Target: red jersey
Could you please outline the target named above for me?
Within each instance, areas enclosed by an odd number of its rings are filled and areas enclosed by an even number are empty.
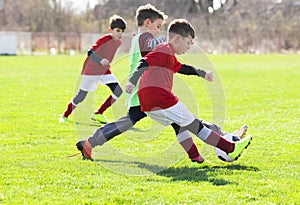
[[[148,64],[148,68],[144,72],[140,79],[139,86],[138,94],[142,111],[150,111],[164,109],[168,108],[174,105],[178,102],[178,98],[172,93],[173,79],[173,75],[181,68],[182,64],[178,62],[175,56],[175,53],[171,45],[171,44],[164,43],[157,46],[154,50],[150,52],[143,58]]]
[[[106,34],[97,40],[95,44],[92,47],[92,49],[99,57],[104,58],[111,62],[117,50],[121,44],[121,40],[116,41],[112,38],[111,34]],[[88,57],[85,60],[81,74],[84,75],[100,75],[109,74],[111,73],[110,69],[110,65],[106,66],[101,65],[94,62]]]

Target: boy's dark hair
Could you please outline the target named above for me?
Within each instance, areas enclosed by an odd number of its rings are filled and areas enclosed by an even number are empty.
[[[112,15],[114,16],[111,16],[109,20],[109,24],[111,29],[118,28],[122,29],[124,31],[126,28],[126,21],[121,17],[117,15]]]
[[[164,12],[157,10],[154,6],[150,4],[146,4],[146,5],[141,6],[140,5],[136,11],[136,22],[138,27],[143,26],[145,20],[148,19],[150,19],[152,23],[153,22],[158,19],[162,19],[164,22],[168,17],[168,16],[164,14]]]
[[[195,36],[195,31],[192,25],[187,20],[183,19],[175,19],[169,24],[168,28],[168,32],[169,38],[172,38],[175,34],[179,35],[183,37],[186,37],[191,36],[194,40]]]

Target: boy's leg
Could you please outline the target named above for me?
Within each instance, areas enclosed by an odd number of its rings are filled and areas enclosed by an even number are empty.
[[[103,114],[105,110],[111,106],[121,95],[123,91],[115,76],[112,74],[107,74],[99,76],[99,83],[103,84],[108,86],[112,92],[112,93],[102,104],[94,114],[93,113],[92,119],[97,121],[101,123],[107,123],[107,120]]]
[[[67,119],[68,117],[76,107],[80,103],[86,98],[88,92],[91,91],[95,91],[97,87],[99,79],[99,76],[92,76],[82,75],[81,83],[79,87],[79,89],[77,93],[70,103],[68,104],[67,108],[64,112],[64,113],[59,120],[61,122],[65,121],[64,120],[63,118]]]
[[[111,89],[112,93],[103,103],[95,113],[96,114],[103,114],[105,110],[111,106],[121,95],[123,91],[122,90],[121,85],[120,87],[119,83],[111,83],[106,85]]]
[[[214,131],[207,128],[197,119],[195,119],[192,123],[184,127],[183,126],[183,130],[188,130],[195,134],[202,140],[206,143],[219,148],[227,153],[229,157],[233,159],[237,159],[244,149],[249,145],[252,138],[251,136],[246,137],[242,140],[234,143],[228,141],[220,135]]]
[[[99,145],[99,146],[103,145],[103,144],[116,136],[129,129],[133,126],[133,122],[130,119],[129,115],[125,115],[127,116],[122,117],[118,120],[116,122],[112,122],[105,125],[97,129],[88,139],[84,139],[77,142],[76,145],[78,150],[82,152],[83,159],[88,159],[92,160],[92,148]]]
[[[81,143],[86,144],[87,149],[89,147],[94,148],[95,146],[102,145],[116,136],[126,131],[132,127],[137,122],[147,116],[146,115],[146,114],[140,110],[140,106],[135,106],[137,107],[131,107],[129,110],[127,115],[121,118],[115,122],[109,123],[97,129],[89,138],[84,140],[80,140],[76,145],[78,149],[82,152],[83,156],[86,153],[91,156],[91,153],[92,149],[82,150],[85,146],[78,147],[78,145],[83,144]],[[85,157],[88,158],[88,156]]]
[[[210,123],[203,120],[200,120],[203,125],[208,128],[218,133],[218,134],[223,136],[224,134],[222,131],[220,127],[215,124]]]
[[[62,116],[62,117],[66,118],[70,117],[69,116],[72,112],[78,105],[78,104],[84,100],[88,92],[89,91],[86,91],[79,89],[77,93],[70,103],[68,105]]]
[[[187,130],[191,132],[197,136],[206,143],[219,148],[227,153],[229,153],[228,156],[233,159],[237,159],[237,158],[241,153],[249,144],[253,137],[250,136],[243,139],[234,143],[228,141],[216,132],[209,129],[202,124],[200,120],[195,118],[192,113],[190,113],[186,106],[183,103],[179,102],[173,106],[166,109],[147,112],[148,116],[160,123],[164,125],[175,123],[179,125],[181,129],[177,132],[180,133]]]
[[[132,127],[135,123],[131,121],[130,117],[131,116],[127,115],[123,117],[114,122],[109,123],[97,129],[88,139],[89,142],[93,148],[96,146],[100,145],[100,146],[104,144],[106,142],[110,140],[116,136],[126,131]]]
[[[223,136],[227,133],[224,133],[220,127],[218,125],[207,122],[203,120],[200,120],[203,125],[208,128],[218,133],[219,135]],[[231,133],[241,138],[244,138],[246,135],[248,127],[245,123],[243,126],[242,126],[237,130]]]
[[[114,122],[105,125],[96,130],[93,135],[89,137],[89,141],[93,147],[98,146],[96,145],[101,145],[107,141],[111,140],[111,139],[120,134],[126,131],[132,127],[137,122],[147,116],[145,113],[140,110],[140,106],[135,106],[137,107],[131,107],[129,110],[127,115]]]
[[[204,159],[200,154],[198,151],[197,147],[194,143],[193,140],[188,131],[184,131],[180,133],[178,133],[180,129],[180,128],[177,124],[173,123],[171,124],[176,134],[176,137],[178,141],[183,148],[187,153],[192,162],[202,163],[204,160]]]

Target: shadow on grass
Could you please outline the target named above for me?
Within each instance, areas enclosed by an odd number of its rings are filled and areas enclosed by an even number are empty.
[[[229,184],[236,184],[236,182],[231,182],[220,178],[220,175],[231,175],[235,174],[233,170],[249,171],[253,171],[255,172],[260,170],[257,167],[240,165],[236,164],[232,165],[218,166],[212,166],[208,165],[204,166],[192,167],[184,166],[186,167],[167,167],[151,164],[141,162],[114,160],[96,160],[96,162],[103,163],[112,163],[116,165],[120,164],[128,164],[128,166],[137,165],[136,169],[146,170],[156,175],[161,176],[167,177],[171,179],[171,181],[189,181],[196,182],[205,181],[210,183],[216,186],[223,186]],[[135,174],[131,173],[133,175]],[[117,172],[120,173],[122,172]]]
[[[106,125],[106,124],[94,121],[92,121],[89,123],[85,122],[81,122],[75,121],[75,124],[78,125],[90,126],[95,127],[101,127]],[[128,130],[131,130],[137,132],[147,132],[147,130],[133,127]]]
[[[225,166],[205,166],[197,168],[193,167],[171,167],[164,170],[160,172],[156,173],[157,175],[171,178],[172,181],[195,181],[193,182],[205,181],[209,182],[214,185],[219,186],[221,186],[229,184],[237,184],[229,181],[227,181],[218,177],[221,174],[231,175],[234,174],[232,170],[254,171],[258,171],[260,170],[256,167],[239,165],[229,165]],[[142,164],[144,165],[141,165],[151,171],[151,170],[155,170],[158,168],[153,167],[153,165]]]
[[[106,124],[103,124],[96,122],[93,121],[89,123],[83,122],[81,122],[75,121],[75,124],[78,125],[91,126],[96,127],[100,127],[104,125]]]

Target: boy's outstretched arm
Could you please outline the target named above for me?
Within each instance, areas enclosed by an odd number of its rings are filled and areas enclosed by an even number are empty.
[[[109,65],[110,62],[105,58],[103,58],[98,55],[93,51],[95,50],[90,49],[87,54],[90,60],[91,60],[97,64],[107,66],[105,65]]]
[[[131,93],[133,89],[136,85],[139,79],[142,75],[144,71],[148,68],[148,63],[143,59],[141,59],[138,63],[137,68],[136,68],[134,73],[133,73],[132,77],[129,78],[128,82],[125,86],[125,90],[127,93]]]
[[[187,75],[196,75],[201,77],[207,80],[208,81],[213,81],[213,75],[211,71],[206,71],[199,69],[196,68],[192,66],[184,64],[183,63],[181,67],[178,71],[178,73],[184,74]]]

